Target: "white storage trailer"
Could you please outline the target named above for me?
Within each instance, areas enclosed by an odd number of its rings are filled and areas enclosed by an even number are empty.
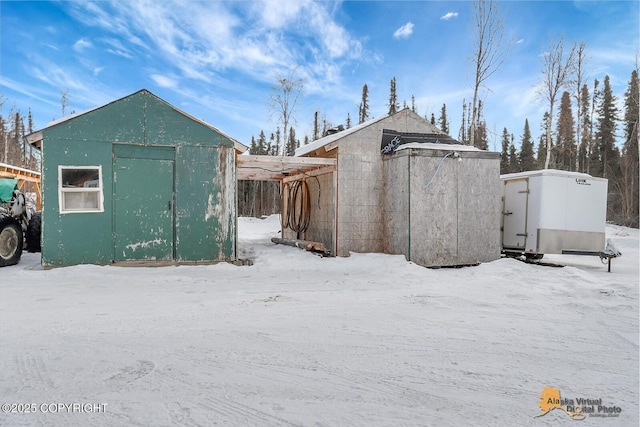
[[[581,173],[547,169],[542,170],[501,175],[502,185],[502,247],[505,252],[523,253],[530,258],[539,258],[544,254],[600,254],[605,248],[605,236],[607,201],[607,180]]]

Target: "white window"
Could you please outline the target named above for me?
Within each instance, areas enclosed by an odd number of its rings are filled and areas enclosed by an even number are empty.
[[[101,166],[59,166],[59,197],[60,213],[72,213],[103,212],[103,194],[102,173]]]

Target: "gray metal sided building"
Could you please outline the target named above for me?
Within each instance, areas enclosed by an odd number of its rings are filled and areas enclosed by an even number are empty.
[[[336,167],[325,172],[321,170],[304,177],[309,188],[311,210],[309,228],[302,234],[289,229],[283,230],[283,237],[322,242],[334,255],[347,256],[352,252],[376,252],[405,255],[407,259],[428,267],[468,265],[500,258],[500,195],[499,154],[460,145],[410,109],[404,109],[396,114],[384,116],[322,138],[297,150],[294,156],[336,158]],[[383,134],[395,132],[403,138],[402,145],[385,148]],[[411,143],[415,139],[422,142]]]

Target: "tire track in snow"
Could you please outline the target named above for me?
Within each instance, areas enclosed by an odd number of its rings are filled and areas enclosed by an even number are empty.
[[[24,354],[26,355],[15,356],[14,359],[21,377],[22,377],[25,384],[31,386],[31,388],[40,390],[44,387],[45,390],[54,388],[54,384],[52,380],[45,364],[41,356],[29,354]]]
[[[257,409],[232,400],[226,399],[225,400],[213,397],[209,397],[204,399],[207,404],[205,406],[212,411],[225,416],[225,424],[230,425],[258,425],[281,426],[301,426],[284,419]]]

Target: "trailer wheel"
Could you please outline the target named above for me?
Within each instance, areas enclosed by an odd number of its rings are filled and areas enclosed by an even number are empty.
[[[30,219],[27,227],[26,236],[26,240],[27,248],[28,252],[41,252],[41,212],[34,212]]]
[[[0,267],[17,264],[21,256],[23,247],[24,240],[22,228],[19,222],[15,219],[7,215],[0,215]]]

